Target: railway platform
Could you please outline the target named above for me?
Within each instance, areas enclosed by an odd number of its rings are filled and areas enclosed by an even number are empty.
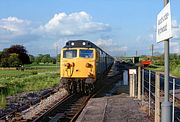
[[[126,94],[119,94],[121,95],[117,95],[109,97],[95,98],[91,99],[86,106],[78,118],[76,122],[151,122],[151,119],[148,117],[147,112],[146,110],[145,112],[139,103],[139,101],[135,100],[132,98],[128,97],[128,95]]]
[[[148,116],[148,111],[146,107],[141,105],[141,101],[138,100],[134,98],[129,97],[129,86],[123,84],[124,81],[117,77],[120,77],[120,75],[117,75],[118,68],[114,65],[110,71],[110,74],[109,72],[108,77],[112,77],[114,75],[116,75],[116,76],[115,78],[108,78],[103,82],[109,82],[113,80],[119,80],[114,86],[110,88],[112,90],[109,90],[105,89],[109,92],[102,92],[98,94],[94,97],[89,100],[87,105],[85,107],[76,121],[77,122],[153,122],[152,117],[150,116]]]

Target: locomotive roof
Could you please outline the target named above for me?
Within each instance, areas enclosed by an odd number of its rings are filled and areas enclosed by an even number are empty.
[[[82,47],[87,48],[97,48],[102,51],[106,53],[107,55],[107,53],[93,43],[87,40],[68,40],[70,41],[66,42],[66,46],[65,44],[64,48],[78,48]]]
[[[63,47],[66,48],[75,48],[73,47],[77,48],[81,47],[92,48],[98,48],[95,44],[89,41],[85,40],[71,40],[65,43],[67,44]]]

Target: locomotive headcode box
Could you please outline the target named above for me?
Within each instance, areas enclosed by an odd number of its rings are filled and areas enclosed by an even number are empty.
[[[85,40],[71,40],[67,42],[65,47],[67,48],[80,47],[84,47],[89,48],[96,47],[92,42]]]

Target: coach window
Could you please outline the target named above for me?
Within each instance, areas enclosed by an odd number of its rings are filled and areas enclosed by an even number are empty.
[[[63,58],[73,58],[77,57],[77,50],[64,50],[63,54]]]
[[[79,56],[83,58],[93,58],[93,50],[80,50],[80,52]]]

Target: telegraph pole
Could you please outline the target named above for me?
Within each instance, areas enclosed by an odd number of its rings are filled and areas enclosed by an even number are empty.
[[[153,61],[153,56],[154,50],[154,46],[153,43],[151,48],[152,50],[152,59]]]
[[[56,65],[58,68],[58,59],[57,61],[58,57],[58,44],[56,42]]]
[[[169,101],[169,39],[165,39],[167,40],[164,40],[164,56],[165,70],[164,79],[165,77],[164,84],[164,100],[161,105],[162,109],[161,110],[161,122],[169,122],[173,121],[171,119],[171,103]],[[166,6],[169,2],[169,0],[164,0],[164,6]]]

